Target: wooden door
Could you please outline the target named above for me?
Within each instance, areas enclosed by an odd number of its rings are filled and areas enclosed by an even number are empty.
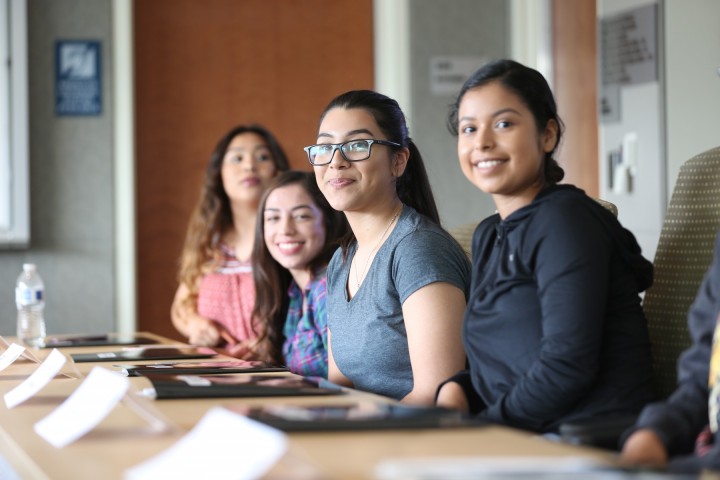
[[[135,57],[137,268],[138,329],[180,339],[170,322],[169,309],[177,286],[176,277],[179,256],[191,210],[197,201],[203,176],[211,151],[219,137],[236,124],[256,122],[264,125],[277,134],[295,168],[309,169],[301,147],[314,141],[320,112],[332,97],[346,90],[373,87],[373,37],[372,0],[148,0],[134,2],[134,53]]]
[[[571,183],[583,189],[591,196],[597,196],[599,192],[598,110],[597,105],[598,92],[597,79],[596,0],[552,0],[552,12],[554,91],[560,115],[564,122],[566,128],[558,157],[559,162],[566,172],[564,183]]]

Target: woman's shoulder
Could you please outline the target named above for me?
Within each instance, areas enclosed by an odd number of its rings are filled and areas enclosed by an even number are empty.
[[[542,208],[546,208],[551,205],[556,206],[561,205],[569,208],[576,207],[598,209],[612,213],[597,201],[588,195],[584,190],[569,184],[563,184],[550,187],[540,192],[533,203]]]
[[[410,206],[405,206],[398,222],[400,229],[399,229],[402,235],[410,235],[419,232],[424,232],[439,233],[443,235],[449,235],[443,228],[428,217],[418,212]]]
[[[410,244],[416,244],[421,247],[426,246],[431,249],[436,248],[437,244],[455,244],[457,243],[449,232],[425,216],[406,206],[405,208],[409,210],[404,222],[400,230],[397,243],[406,247]]]
[[[571,225],[588,227],[594,225],[606,227],[617,223],[615,216],[611,212],[581,190],[571,185],[559,185],[542,192],[528,208],[531,212],[531,216],[535,219],[535,225],[547,228],[554,225],[560,227],[564,225]]]
[[[412,227],[404,231],[402,236],[397,241],[393,248],[392,261],[398,267],[405,264],[416,264],[420,262],[429,270],[439,269],[443,270],[448,269],[456,270],[465,273],[470,271],[470,263],[467,255],[461,246],[454,237],[440,226],[423,216]]]
[[[540,243],[548,245],[563,245],[567,248],[571,246],[579,251],[590,249],[597,251],[601,249],[610,252],[616,246],[631,252],[635,250],[636,242],[632,234],[621,226],[614,214],[579,189],[570,185],[554,186],[540,194],[530,207],[531,212],[525,222],[525,226],[517,232],[522,236],[524,245],[528,247]]]

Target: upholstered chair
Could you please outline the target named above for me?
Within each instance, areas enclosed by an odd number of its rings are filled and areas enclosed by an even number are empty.
[[[677,373],[676,364],[679,354],[690,345],[687,323],[688,310],[694,300],[701,282],[712,260],[715,239],[720,227],[720,146],[699,154],[685,162],[680,170],[665,217],[654,261],[654,284],[646,293],[643,304],[648,321],[658,393],[664,398],[674,390],[677,384]]]

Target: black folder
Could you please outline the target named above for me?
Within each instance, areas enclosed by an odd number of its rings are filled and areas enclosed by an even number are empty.
[[[487,422],[468,419],[458,412],[438,407],[422,407],[397,404],[376,403],[370,401],[350,405],[318,406],[296,405],[269,405],[257,407],[231,406],[227,408],[271,426],[288,432],[303,431],[342,431],[404,429],[422,429],[478,426],[485,425]]]
[[[287,367],[279,365],[275,365],[260,361],[236,360],[230,361],[179,362],[169,362],[146,364],[121,364],[113,366],[120,368],[122,373],[127,376],[137,376],[154,374],[157,375],[170,375],[191,374],[195,375],[206,374],[252,373],[269,372],[281,372],[288,371]]]
[[[209,358],[217,355],[217,352],[209,348],[197,347],[152,347],[148,348],[131,348],[119,351],[84,353],[71,354],[72,359],[77,363],[86,362],[126,361],[161,360],[192,359]]]
[[[299,396],[318,395],[335,395],[344,393],[340,388],[320,387],[320,380],[296,376],[244,375],[145,375],[151,382],[157,399],[243,397]]]
[[[75,335],[46,337],[44,348],[78,347],[93,346],[112,346],[135,345],[158,344],[157,340],[151,338],[133,335],[105,334],[99,334],[97,335]]]

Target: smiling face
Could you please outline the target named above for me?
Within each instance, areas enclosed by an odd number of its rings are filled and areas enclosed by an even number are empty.
[[[326,237],[323,214],[321,210],[314,202],[310,194],[299,184],[290,184],[276,189],[269,193],[265,202],[263,217],[264,240],[271,255],[279,264],[288,269],[301,287],[304,282],[300,279],[309,277],[308,265],[323,249]]]
[[[372,209],[376,205],[386,205],[396,194],[395,179],[403,173],[407,161],[408,151],[405,147],[397,151],[386,145],[372,144],[370,158],[363,161],[349,162],[343,158],[340,151],[336,150],[330,163],[326,165],[314,167],[317,183],[323,194],[334,209],[342,211],[364,211]],[[326,113],[321,123],[317,140],[318,144],[336,144],[356,139],[369,139],[388,140],[382,132],[372,114],[367,110],[360,108],[347,109],[338,107],[330,110]]]
[[[224,156],[221,171],[223,187],[232,202],[258,202],[269,182],[275,175],[277,171],[277,167],[267,144],[261,136],[252,132],[245,132],[234,137],[230,143]]]
[[[543,171],[545,153],[553,150],[556,142],[557,124],[552,120],[540,131],[531,112],[518,96],[497,81],[467,91],[460,102],[458,116],[458,157],[463,174],[481,190],[492,195],[502,217],[530,203],[545,184]]]

